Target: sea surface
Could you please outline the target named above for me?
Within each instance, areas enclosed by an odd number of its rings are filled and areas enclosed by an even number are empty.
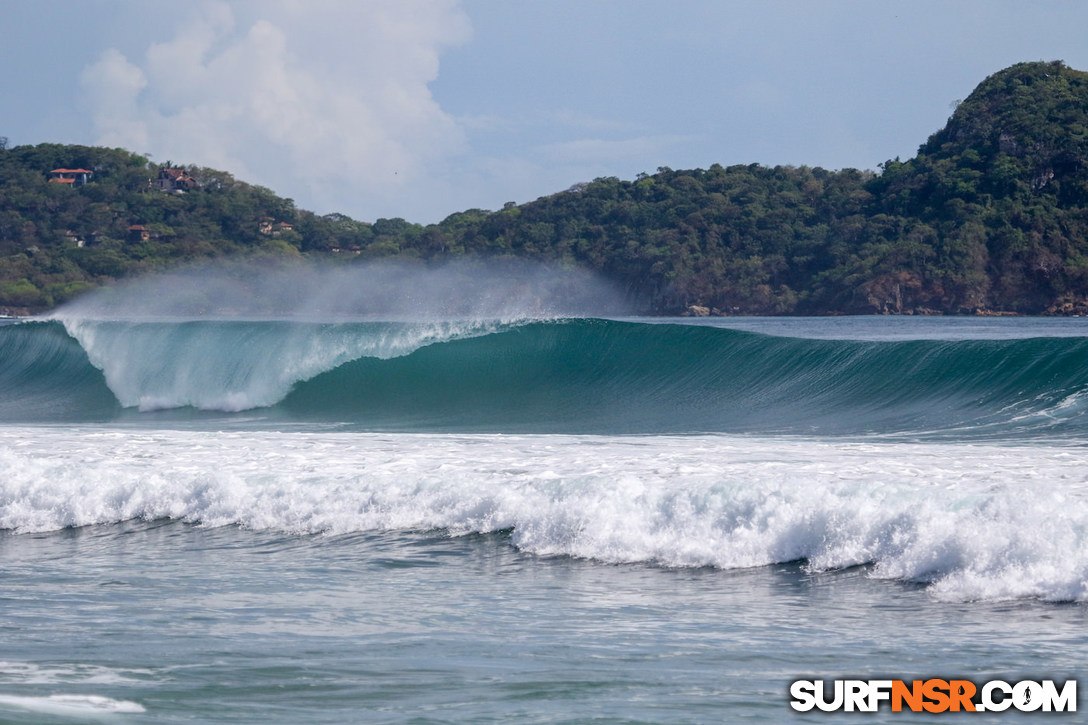
[[[1088,320],[1075,318],[396,319],[99,318],[64,314],[0,325],[0,723],[528,723],[933,722],[934,715],[794,713],[788,690],[795,679],[1075,679],[1088,688]],[[975,713],[968,722],[1081,721],[1079,714]]]

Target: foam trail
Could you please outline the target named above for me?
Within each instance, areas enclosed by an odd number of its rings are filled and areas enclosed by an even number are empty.
[[[717,436],[666,437],[377,435],[339,434],[142,432],[8,429],[0,432],[0,528],[28,532],[139,519],[171,518],[207,526],[233,525],[301,534],[443,529],[455,534],[509,530],[514,545],[536,555],[582,557],[606,562],[743,568],[804,559],[814,572],[869,564],[870,576],[928,583],[934,596],[955,600],[1037,598],[1056,601],[1088,601],[1088,449],[1071,445],[932,444],[825,442],[802,439]]]
[[[95,695],[59,694],[41,697],[31,696],[0,695],[0,706],[8,706],[45,714],[75,717],[96,717],[112,714],[134,714],[147,712],[145,708],[137,702],[111,699],[107,697]]]
[[[21,686],[64,683],[97,684],[125,684],[141,682],[154,675],[154,671],[145,669],[120,669],[88,664],[57,664],[43,665],[35,663],[7,661],[0,661],[0,683],[15,683]]]

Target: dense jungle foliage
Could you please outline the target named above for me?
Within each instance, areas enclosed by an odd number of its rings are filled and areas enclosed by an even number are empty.
[[[347,263],[392,256],[432,264],[455,256],[520,257],[593,269],[624,286],[647,312],[671,314],[998,313],[1088,314],[1088,75],[1056,61],[1017,64],[986,79],[910,160],[880,163],[879,172],[754,165],[688,170],[661,169],[629,181],[604,177],[531,202],[494,211],[467,210],[428,227],[393,218],[363,223],[338,214],[317,216],[264,188],[246,184],[219,170],[158,165],[124,150],[48,144],[0,149],[0,308],[19,313],[50,308],[90,288],[124,276],[208,257],[250,255],[330,257]],[[57,183],[49,172],[60,168],[93,170],[87,184]]]

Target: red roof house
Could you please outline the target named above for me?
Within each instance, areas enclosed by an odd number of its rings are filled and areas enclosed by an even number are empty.
[[[87,183],[93,171],[80,168],[76,169],[58,168],[49,172],[51,177],[49,181],[53,183],[69,184],[73,186],[81,186]]]

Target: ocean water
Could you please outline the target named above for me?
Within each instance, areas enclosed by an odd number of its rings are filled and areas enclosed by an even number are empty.
[[[789,707],[792,680],[854,678],[1079,679],[1088,671],[1088,332],[1086,320],[881,318],[672,320],[625,318],[370,320],[101,318],[64,314],[0,327],[0,722],[507,723],[931,722],[933,715],[796,713]],[[1077,720],[1080,715],[1006,713],[974,714],[970,722]]]

